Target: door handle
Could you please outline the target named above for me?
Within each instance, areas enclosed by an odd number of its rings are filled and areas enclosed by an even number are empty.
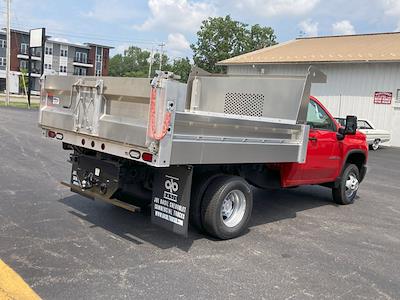
[[[312,141],[317,141],[317,138],[315,137],[309,137],[309,140]]]

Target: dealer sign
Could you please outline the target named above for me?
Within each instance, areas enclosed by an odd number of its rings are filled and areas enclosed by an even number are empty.
[[[389,104],[389,106],[392,102],[393,95],[392,92],[375,92],[374,97],[374,104]]]

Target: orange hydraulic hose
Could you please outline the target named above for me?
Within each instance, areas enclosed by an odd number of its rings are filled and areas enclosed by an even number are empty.
[[[163,126],[161,132],[157,132],[156,127],[156,88],[152,88],[151,90],[150,101],[150,109],[149,130],[149,137],[155,140],[160,140],[167,134],[169,126],[171,119],[171,112],[166,112],[164,117]]]

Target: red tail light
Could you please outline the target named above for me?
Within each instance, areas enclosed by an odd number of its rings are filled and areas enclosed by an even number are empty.
[[[151,162],[152,162],[153,156],[152,154],[148,153],[144,153],[142,154],[142,158],[144,161]]]
[[[53,138],[57,137],[56,136],[56,133],[53,131],[48,131],[48,137]]]

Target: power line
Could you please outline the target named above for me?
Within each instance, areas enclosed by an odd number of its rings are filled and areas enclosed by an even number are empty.
[[[111,42],[131,43],[136,44],[155,45],[158,43],[156,40],[134,39],[122,37],[121,38],[117,38],[109,36],[92,34],[71,33],[62,31],[50,30],[48,30],[48,35],[53,36],[62,36],[78,38],[92,39]],[[22,30],[28,31],[31,29],[23,25],[22,27],[18,20],[17,22],[16,19],[14,23],[14,24],[18,25],[17,27]]]

